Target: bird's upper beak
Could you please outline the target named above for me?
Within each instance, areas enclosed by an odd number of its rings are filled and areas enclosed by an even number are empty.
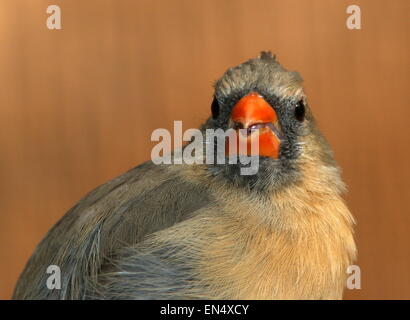
[[[240,99],[232,109],[230,121],[230,127],[237,130],[237,144],[246,143],[246,155],[255,155],[271,157],[277,159],[279,156],[281,131],[276,112],[264,98],[253,91]],[[227,142],[227,149],[229,155],[239,154],[243,153],[239,147],[232,151]],[[259,143],[258,154],[252,154],[251,143]]]

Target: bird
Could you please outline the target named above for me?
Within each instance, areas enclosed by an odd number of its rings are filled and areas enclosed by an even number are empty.
[[[341,170],[335,161],[331,147],[319,130],[306,96],[302,79],[298,72],[285,69],[270,51],[262,51],[259,55],[227,70],[214,84],[210,115],[198,129],[202,132],[212,129],[233,130],[248,147],[242,149],[242,155],[258,158],[258,171],[254,174],[241,174],[244,163],[208,163],[156,164],[150,160],[98,187],[85,196],[54,225],[35,249],[18,280],[12,299],[124,299],[129,300],[252,299],[264,300],[289,299],[342,299],[347,279],[347,268],[356,260],[357,252],[354,237],[355,221],[343,197],[346,187],[341,177]],[[49,276],[47,269],[51,264],[61,270],[60,288],[49,289],[46,284]],[[224,157],[241,155],[228,145],[224,148]],[[258,151],[252,153],[248,148],[252,140],[259,143]]]

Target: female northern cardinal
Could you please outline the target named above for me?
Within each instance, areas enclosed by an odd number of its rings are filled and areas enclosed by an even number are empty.
[[[298,73],[285,70],[269,52],[263,52],[260,56],[228,70],[216,84],[211,116],[200,129],[245,129],[247,133],[238,137],[248,143],[254,140],[259,141],[259,171],[252,175],[240,175],[241,164],[207,164],[157,165],[147,162],[94,190],[73,207],[47,234],[30,259],[17,284],[14,299],[277,299],[341,299],[345,285],[347,268],[355,258],[356,252],[352,228],[354,221],[341,196],[344,186],[328,144],[319,132],[307,103]],[[50,289],[45,285],[49,276],[47,269],[52,264],[61,269],[61,288]]]

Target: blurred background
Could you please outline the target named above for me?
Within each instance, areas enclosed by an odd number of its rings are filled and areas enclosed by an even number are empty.
[[[304,79],[309,101],[321,129],[332,145],[349,189],[346,199],[357,220],[356,235],[362,279],[360,290],[346,290],[345,299],[410,299],[410,204],[409,63],[410,2],[406,0],[349,0],[280,0],[131,1],[123,0],[18,0],[0,0],[0,299],[10,298],[16,281],[32,251],[51,226],[87,192],[149,158],[153,143],[149,140],[153,130],[159,128],[173,129],[173,120],[183,120],[184,128],[196,127],[209,116],[213,82],[228,68],[258,55],[261,50],[271,50],[286,68],[299,71]],[[61,7],[62,30],[50,30],[46,28],[47,7],[53,3]],[[360,5],[362,30],[348,30],[346,7],[351,4]]]

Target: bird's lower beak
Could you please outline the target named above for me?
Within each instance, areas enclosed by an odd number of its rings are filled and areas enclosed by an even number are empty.
[[[276,112],[263,97],[256,93],[252,92],[239,100],[232,110],[230,121],[230,127],[236,130],[237,148],[230,148],[228,141],[226,147],[227,152],[230,156],[240,154],[265,156],[277,159],[279,155],[281,139],[281,131]],[[256,152],[252,148],[252,144],[258,144],[258,148]],[[242,143],[245,147],[239,148]]]

